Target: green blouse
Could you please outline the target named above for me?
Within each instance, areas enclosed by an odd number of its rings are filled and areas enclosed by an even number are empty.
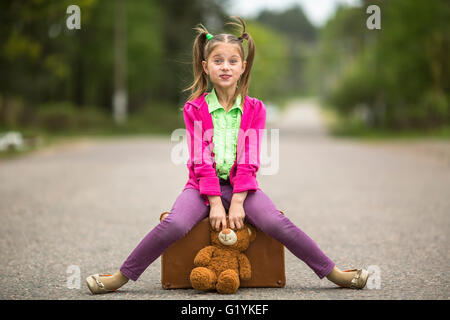
[[[223,179],[227,179],[231,168],[234,163],[236,156],[236,146],[243,110],[241,106],[241,94],[237,97],[235,102],[231,109],[227,112],[225,110],[220,104],[214,89],[205,97],[209,112],[212,116],[214,130],[213,141],[214,147],[213,151],[215,156],[216,168],[217,176]]]

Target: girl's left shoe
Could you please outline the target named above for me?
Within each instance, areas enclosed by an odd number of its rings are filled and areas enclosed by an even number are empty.
[[[113,275],[109,274],[94,274],[86,278],[86,283],[88,287],[92,294],[100,294],[117,291],[116,290],[112,290],[106,289],[103,283],[101,282],[100,277],[111,276]]]
[[[367,270],[363,269],[349,269],[351,270],[346,270],[342,272],[352,272],[356,271],[356,273],[351,282],[349,286],[345,286],[348,288],[355,289],[362,289],[366,286],[368,278],[369,278],[369,273]]]

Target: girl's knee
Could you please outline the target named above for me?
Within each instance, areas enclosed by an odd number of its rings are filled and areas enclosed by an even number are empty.
[[[176,238],[180,238],[187,234],[192,228],[193,227],[189,221],[185,221],[184,219],[180,219],[176,217],[173,215],[169,214],[161,223],[161,227],[163,228],[165,233],[169,236]]]

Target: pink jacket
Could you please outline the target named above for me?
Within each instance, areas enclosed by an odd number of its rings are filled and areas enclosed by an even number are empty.
[[[214,160],[213,127],[212,117],[208,110],[208,106],[204,97],[209,93],[203,93],[201,96],[194,100],[186,102],[183,112],[186,129],[187,142],[190,156],[187,165],[189,172],[189,177],[184,189],[191,188],[199,190],[201,195],[204,199],[206,205],[210,205],[207,195],[221,195],[221,190],[219,180],[216,171],[216,165]],[[233,193],[238,193],[243,191],[254,192],[259,188],[256,178],[256,174],[260,165],[260,148],[265,128],[266,116],[266,109],[264,105],[260,100],[246,96],[244,101],[243,112],[241,119],[240,130],[238,134],[236,157],[235,161],[230,171],[230,183],[233,188]]]

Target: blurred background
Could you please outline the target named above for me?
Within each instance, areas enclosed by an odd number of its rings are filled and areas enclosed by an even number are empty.
[[[445,0],[340,1],[336,0],[307,1],[161,0],[134,1],[111,0],[61,0],[55,1],[33,0],[4,0],[0,4],[0,152],[4,154],[33,148],[61,137],[95,135],[166,134],[184,126],[181,109],[189,93],[181,91],[192,82],[191,52],[195,33],[192,28],[201,22],[213,33],[225,32],[238,33],[224,27],[230,15],[238,15],[246,20],[249,32],[256,41],[256,55],[249,95],[263,100],[270,108],[270,115],[282,110],[288,100],[310,96],[318,100],[329,120],[334,135],[358,136],[372,134],[391,136],[399,134],[430,135],[446,138],[450,136],[449,82],[450,2]],[[368,30],[366,7],[377,4],[381,11],[381,29]],[[80,7],[80,29],[69,30],[66,23],[72,14],[65,11],[73,3]]]

